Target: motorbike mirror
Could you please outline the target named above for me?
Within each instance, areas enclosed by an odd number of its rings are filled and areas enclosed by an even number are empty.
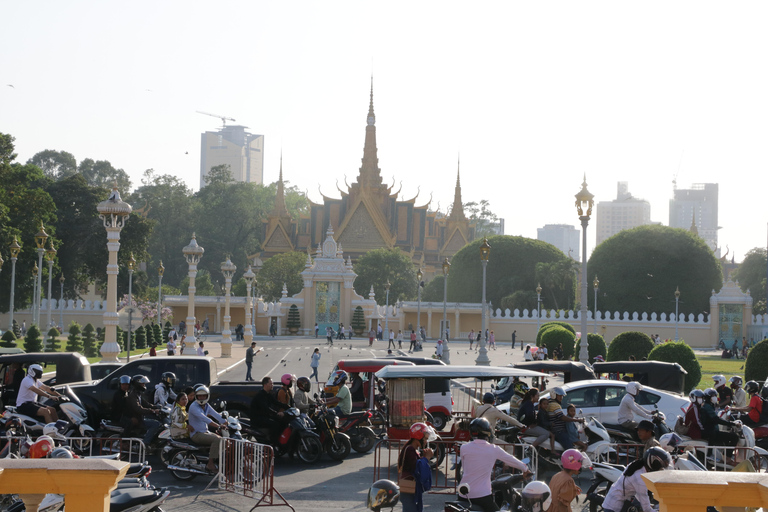
[[[579,415],[583,416],[583,409],[580,408],[579,411]]]
[[[458,494],[467,497],[470,491],[470,487],[468,483],[461,483],[458,488]]]
[[[316,393],[314,393],[314,398],[317,399],[319,398],[319,395]]]
[[[527,465],[530,464],[530,458],[527,457],[521,460],[523,461],[520,461]]]

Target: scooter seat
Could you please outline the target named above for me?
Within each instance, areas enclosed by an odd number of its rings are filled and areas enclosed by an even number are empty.
[[[112,492],[110,499],[110,512],[123,512],[137,506],[150,503],[161,498],[163,493],[159,491],[153,491],[145,489],[118,489]]]

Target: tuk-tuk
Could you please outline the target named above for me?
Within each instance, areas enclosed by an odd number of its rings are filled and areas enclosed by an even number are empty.
[[[597,362],[593,364],[593,369],[596,375],[608,374],[608,378],[615,380],[636,381],[643,385],[647,385],[654,388],[677,394],[684,395],[684,382],[687,371],[678,364],[658,361],[618,361],[614,362]]]
[[[528,361],[508,365],[512,367],[535,371],[549,374],[553,373],[562,374],[565,384],[574,381],[596,379],[596,375],[588,365],[579,362],[564,360],[542,360],[540,361]],[[519,402],[516,398],[522,399],[522,395],[528,390],[528,385],[516,386],[514,378],[502,378],[494,391],[497,404],[510,402],[510,408],[517,408],[517,404],[512,402]],[[530,386],[542,390],[546,389],[547,378],[532,377]]]
[[[366,396],[368,408],[373,408],[375,387],[372,375],[384,367],[391,365],[399,365],[414,366],[414,363],[393,359],[387,359],[367,358],[365,359],[342,359],[338,361],[323,389],[327,397],[335,396],[338,391],[338,386],[333,386],[333,375],[338,370],[343,370],[348,373],[359,373],[363,379],[364,383],[364,391]],[[366,403],[353,402],[353,409],[358,409],[366,407]]]

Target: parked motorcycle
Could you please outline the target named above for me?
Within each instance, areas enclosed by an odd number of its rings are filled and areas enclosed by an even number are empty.
[[[349,454],[351,450],[351,441],[348,435],[338,431],[339,423],[339,419],[334,410],[327,408],[325,404],[321,402],[317,408],[313,418],[323,448],[333,460],[340,461],[346,458]]]
[[[65,386],[57,391],[63,396],[57,400],[51,399],[41,400],[41,405],[50,406],[56,409],[58,417],[68,422],[68,427],[65,434],[68,437],[95,437],[95,431],[87,422],[87,412],[79,398],[74,394],[69,386]],[[33,438],[42,435],[46,423],[39,418],[35,418],[18,413],[16,407],[6,405],[6,409],[2,416],[5,422],[15,417],[23,423],[26,430]]]

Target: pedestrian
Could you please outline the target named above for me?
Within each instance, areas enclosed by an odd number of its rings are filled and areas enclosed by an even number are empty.
[[[167,344],[167,355],[170,356],[174,356],[175,354],[176,344],[173,337],[169,336]]]
[[[437,340],[436,351],[436,353],[437,359],[442,360],[444,346],[443,348],[443,340]]]
[[[171,327],[171,329],[168,333],[168,338],[170,342],[171,338],[173,341],[176,341],[178,337],[177,334],[177,332],[174,327]]]
[[[450,329],[449,327],[445,327],[445,337],[444,342],[448,342],[449,341],[450,333]]]
[[[528,344],[525,349],[524,356],[524,360],[527,361],[531,361],[533,360],[533,356],[531,352],[531,348],[530,344]]]
[[[207,334],[209,330],[209,323],[207,317],[203,322],[202,327],[203,331]]]
[[[344,330],[344,324],[340,322],[339,326],[337,339],[341,340],[345,339]]]
[[[310,380],[313,376],[317,382],[319,382],[318,371],[319,365],[319,361],[321,357],[320,348],[315,348],[311,358],[310,366],[312,370],[312,375],[311,373]]]
[[[494,350],[496,350],[495,337],[494,331],[490,331],[489,339],[490,347]]]
[[[347,326],[347,336],[348,340],[352,340],[352,334],[353,332],[351,326]]]
[[[329,326],[327,327],[326,328],[326,333],[327,345],[333,346],[333,332],[332,328]]]
[[[479,350],[481,338],[481,333],[479,330],[477,333],[476,342],[476,346],[475,351]]]
[[[152,357],[153,357],[157,356],[156,347],[157,347],[157,343],[155,342],[153,342],[151,347],[150,349],[149,356]]]
[[[372,346],[373,344],[374,339],[375,335],[373,328],[372,327],[369,331],[369,346]]]
[[[182,355],[183,355],[184,350],[185,346],[185,341],[186,335],[182,335],[182,337],[179,344],[179,354]]]
[[[254,356],[262,349],[254,350],[256,346],[256,342],[252,342],[250,346],[246,351],[245,362],[247,369],[245,380],[248,381],[255,381],[252,377],[252,368]]]
[[[468,336],[469,342],[469,349],[471,350],[473,349],[473,345],[475,338],[474,330],[472,329],[469,334]]]
[[[516,339],[516,330],[514,330],[512,334],[512,349],[516,348],[515,347]],[[521,351],[523,347],[521,342],[521,344]]]
[[[398,348],[402,350],[403,336],[402,330],[398,330],[397,338]]]
[[[275,338],[277,333],[277,327],[276,322],[272,322],[270,328],[270,334],[272,338]]]
[[[426,342],[426,330],[423,325],[420,329],[420,334],[422,341],[422,342]]]
[[[314,326],[315,338],[317,339],[318,337],[319,327],[317,323],[316,322]]]
[[[377,327],[377,340],[379,340],[379,341],[383,340],[383,329],[381,325],[379,324]]]
[[[208,351],[204,350],[204,342],[200,341],[197,350],[197,356],[206,356],[208,353]]]
[[[412,353],[416,348],[417,339],[415,331],[411,330],[410,340],[410,344],[409,353]]]

